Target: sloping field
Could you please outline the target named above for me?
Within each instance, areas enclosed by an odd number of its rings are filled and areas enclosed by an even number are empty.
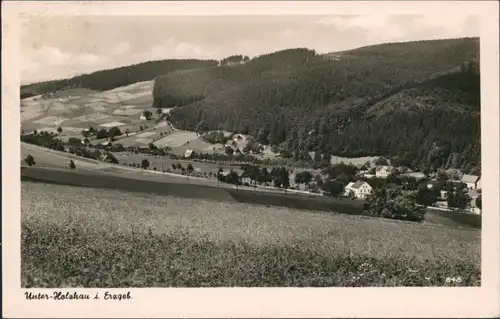
[[[24,158],[29,155],[31,155],[34,157],[37,167],[44,167],[65,168],[69,168],[69,161],[72,159],[77,167],[78,168],[84,170],[86,169],[91,170],[98,170],[99,164],[97,161],[81,157],[75,155],[69,154],[62,156],[60,152],[50,150],[46,150],[42,148],[30,145],[25,143],[21,143],[21,164],[24,164]]]
[[[317,214],[305,211],[198,199],[192,200],[169,196],[164,197],[116,191],[22,182],[21,278],[23,287],[145,287],[316,286],[413,286],[480,285],[480,232],[429,226],[353,216]],[[447,284],[444,279],[451,276],[461,276],[462,283]]]
[[[29,110],[21,109],[21,122],[32,120],[42,116],[43,114],[43,112],[38,110]]]
[[[196,133],[195,132],[185,131],[177,131],[165,137],[154,142],[155,146],[160,147],[167,147],[175,148],[181,146],[186,143],[197,139],[198,137]]]
[[[34,121],[35,123],[45,125],[60,125],[64,122],[68,120],[68,118],[61,117],[55,116],[48,116],[41,119]]]

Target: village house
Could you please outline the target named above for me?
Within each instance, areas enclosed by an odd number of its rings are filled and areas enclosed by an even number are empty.
[[[466,184],[468,189],[477,189],[477,184],[480,179],[480,177],[473,175],[464,174],[461,180],[461,182],[465,183]]]
[[[241,175],[240,180],[242,184],[247,184],[252,185],[252,181],[250,177],[248,176]]]
[[[438,187],[439,187],[440,183],[440,182],[434,179],[432,180],[431,180],[427,183],[427,187],[428,189],[432,189]]]
[[[372,188],[367,182],[359,180],[361,181],[351,182],[345,187],[345,191],[344,196],[349,196],[354,195],[354,197],[361,199],[363,199],[370,195],[372,191]]]
[[[378,166],[376,169],[376,171],[375,176],[378,178],[387,178],[394,170],[395,169],[391,166]]]
[[[193,152],[193,150],[189,149],[187,149],[184,154],[184,158],[188,158],[191,157],[191,156]]]

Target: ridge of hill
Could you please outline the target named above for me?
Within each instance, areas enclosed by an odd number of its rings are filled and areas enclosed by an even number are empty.
[[[226,130],[252,135],[265,144],[279,145],[297,158],[308,157],[307,151],[318,151],[325,155],[355,157],[372,155],[394,157],[410,167],[427,171],[453,162],[466,171],[476,173],[480,170],[479,151],[479,100],[480,90],[478,70],[479,38],[462,38],[376,45],[337,53],[330,55],[318,55],[315,51],[301,48],[281,51],[257,57],[241,65],[216,67],[172,72],[156,78],[153,93],[155,107],[177,107],[171,111],[171,120],[179,129],[194,130]],[[430,159],[433,145],[442,150],[439,159]],[[460,150],[465,150],[460,161],[452,160]]]
[[[173,59],[169,60],[152,61],[105,70],[98,71],[73,77],[68,79],[64,79],[30,84],[21,86],[21,99],[42,94],[49,93],[68,88],[82,88],[100,91],[105,91],[135,83],[153,80],[157,76],[177,70],[194,69],[213,66],[218,64],[218,61],[213,60],[181,59]]]

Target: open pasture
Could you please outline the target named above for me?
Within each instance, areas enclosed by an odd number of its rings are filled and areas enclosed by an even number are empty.
[[[178,147],[173,149],[171,152],[179,156],[184,154],[186,150],[190,149],[198,153],[214,153],[225,154],[225,147],[221,144],[211,144],[199,138],[188,142]]]
[[[198,137],[196,133],[195,132],[185,131],[175,131],[175,132],[164,137],[154,142],[155,146],[160,147],[168,147],[175,148],[183,145],[190,141],[196,140]]]
[[[47,125],[62,125],[66,120],[67,122],[68,118],[56,116],[46,116],[48,117],[44,117],[33,122],[36,124]]]
[[[351,158],[335,156],[331,156],[331,158],[330,162],[333,164],[338,164],[342,162],[346,163],[344,164],[348,164],[350,163],[354,165],[362,165],[366,163],[366,162],[370,162],[371,165],[373,165],[373,161],[374,161],[380,157],[376,156],[369,156],[363,157]]]
[[[143,110],[139,109],[134,109],[128,108],[130,109],[116,109],[111,113],[115,115],[130,116],[135,116],[143,112]]]
[[[71,122],[74,122],[75,124],[85,122],[96,122],[105,120],[109,118],[111,116],[106,114],[98,112],[93,112],[80,116],[76,117],[71,120]]]
[[[128,104],[132,104],[141,109],[142,110],[146,108],[150,108],[153,103],[153,99],[152,95],[142,95],[144,96],[136,97],[132,98],[125,101]]]
[[[21,108],[21,123],[27,122],[28,121],[35,120],[43,116],[44,114],[44,112],[35,108],[31,107],[27,107],[25,108]]]
[[[109,122],[101,124],[99,126],[107,128],[116,127],[122,126],[126,124],[125,123],[114,121],[113,122]]]
[[[172,132],[172,128],[167,125],[155,125],[153,121],[146,121],[138,120],[120,127],[121,131],[124,132],[127,128],[130,132],[128,137],[124,135],[118,137],[116,143],[121,143],[124,147],[135,146],[145,146],[154,140],[161,138],[163,134],[168,134]],[[148,126],[147,131],[140,131],[140,126],[144,127]]]
[[[480,286],[480,232],[476,231],[401,222],[356,216],[321,214],[302,210],[262,206],[220,201],[149,195],[118,191],[23,182],[22,187],[21,277],[22,287],[54,288],[59,287],[214,287],[249,286],[254,287],[303,286],[447,286],[451,285]],[[462,277],[462,283],[445,283],[445,277]]]
[[[149,132],[145,132],[137,134],[136,137],[140,138],[144,138],[151,137],[156,135],[156,132],[154,131],[147,131]]]

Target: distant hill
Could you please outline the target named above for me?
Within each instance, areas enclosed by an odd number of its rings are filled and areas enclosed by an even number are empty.
[[[54,92],[58,90],[69,88],[82,88],[100,91],[104,91],[139,82],[152,80],[157,76],[177,70],[193,69],[210,67],[219,64],[214,60],[171,60],[153,61],[107,70],[99,71],[74,77],[69,79],[42,82],[21,86],[21,99],[37,95]]]
[[[280,146],[292,152],[297,159],[306,156],[307,151],[318,151],[324,154],[351,157],[380,155],[393,157],[397,161],[419,169],[429,170],[452,164],[469,172],[479,171],[479,104],[480,89],[478,72],[479,38],[464,38],[375,45],[326,55],[318,55],[313,50],[303,49],[284,50],[258,57],[240,65],[212,67],[203,69],[175,71],[156,78],[154,90],[155,107],[181,106],[171,111],[171,119],[179,128],[193,130],[197,128],[229,130],[256,136],[259,141]]]

